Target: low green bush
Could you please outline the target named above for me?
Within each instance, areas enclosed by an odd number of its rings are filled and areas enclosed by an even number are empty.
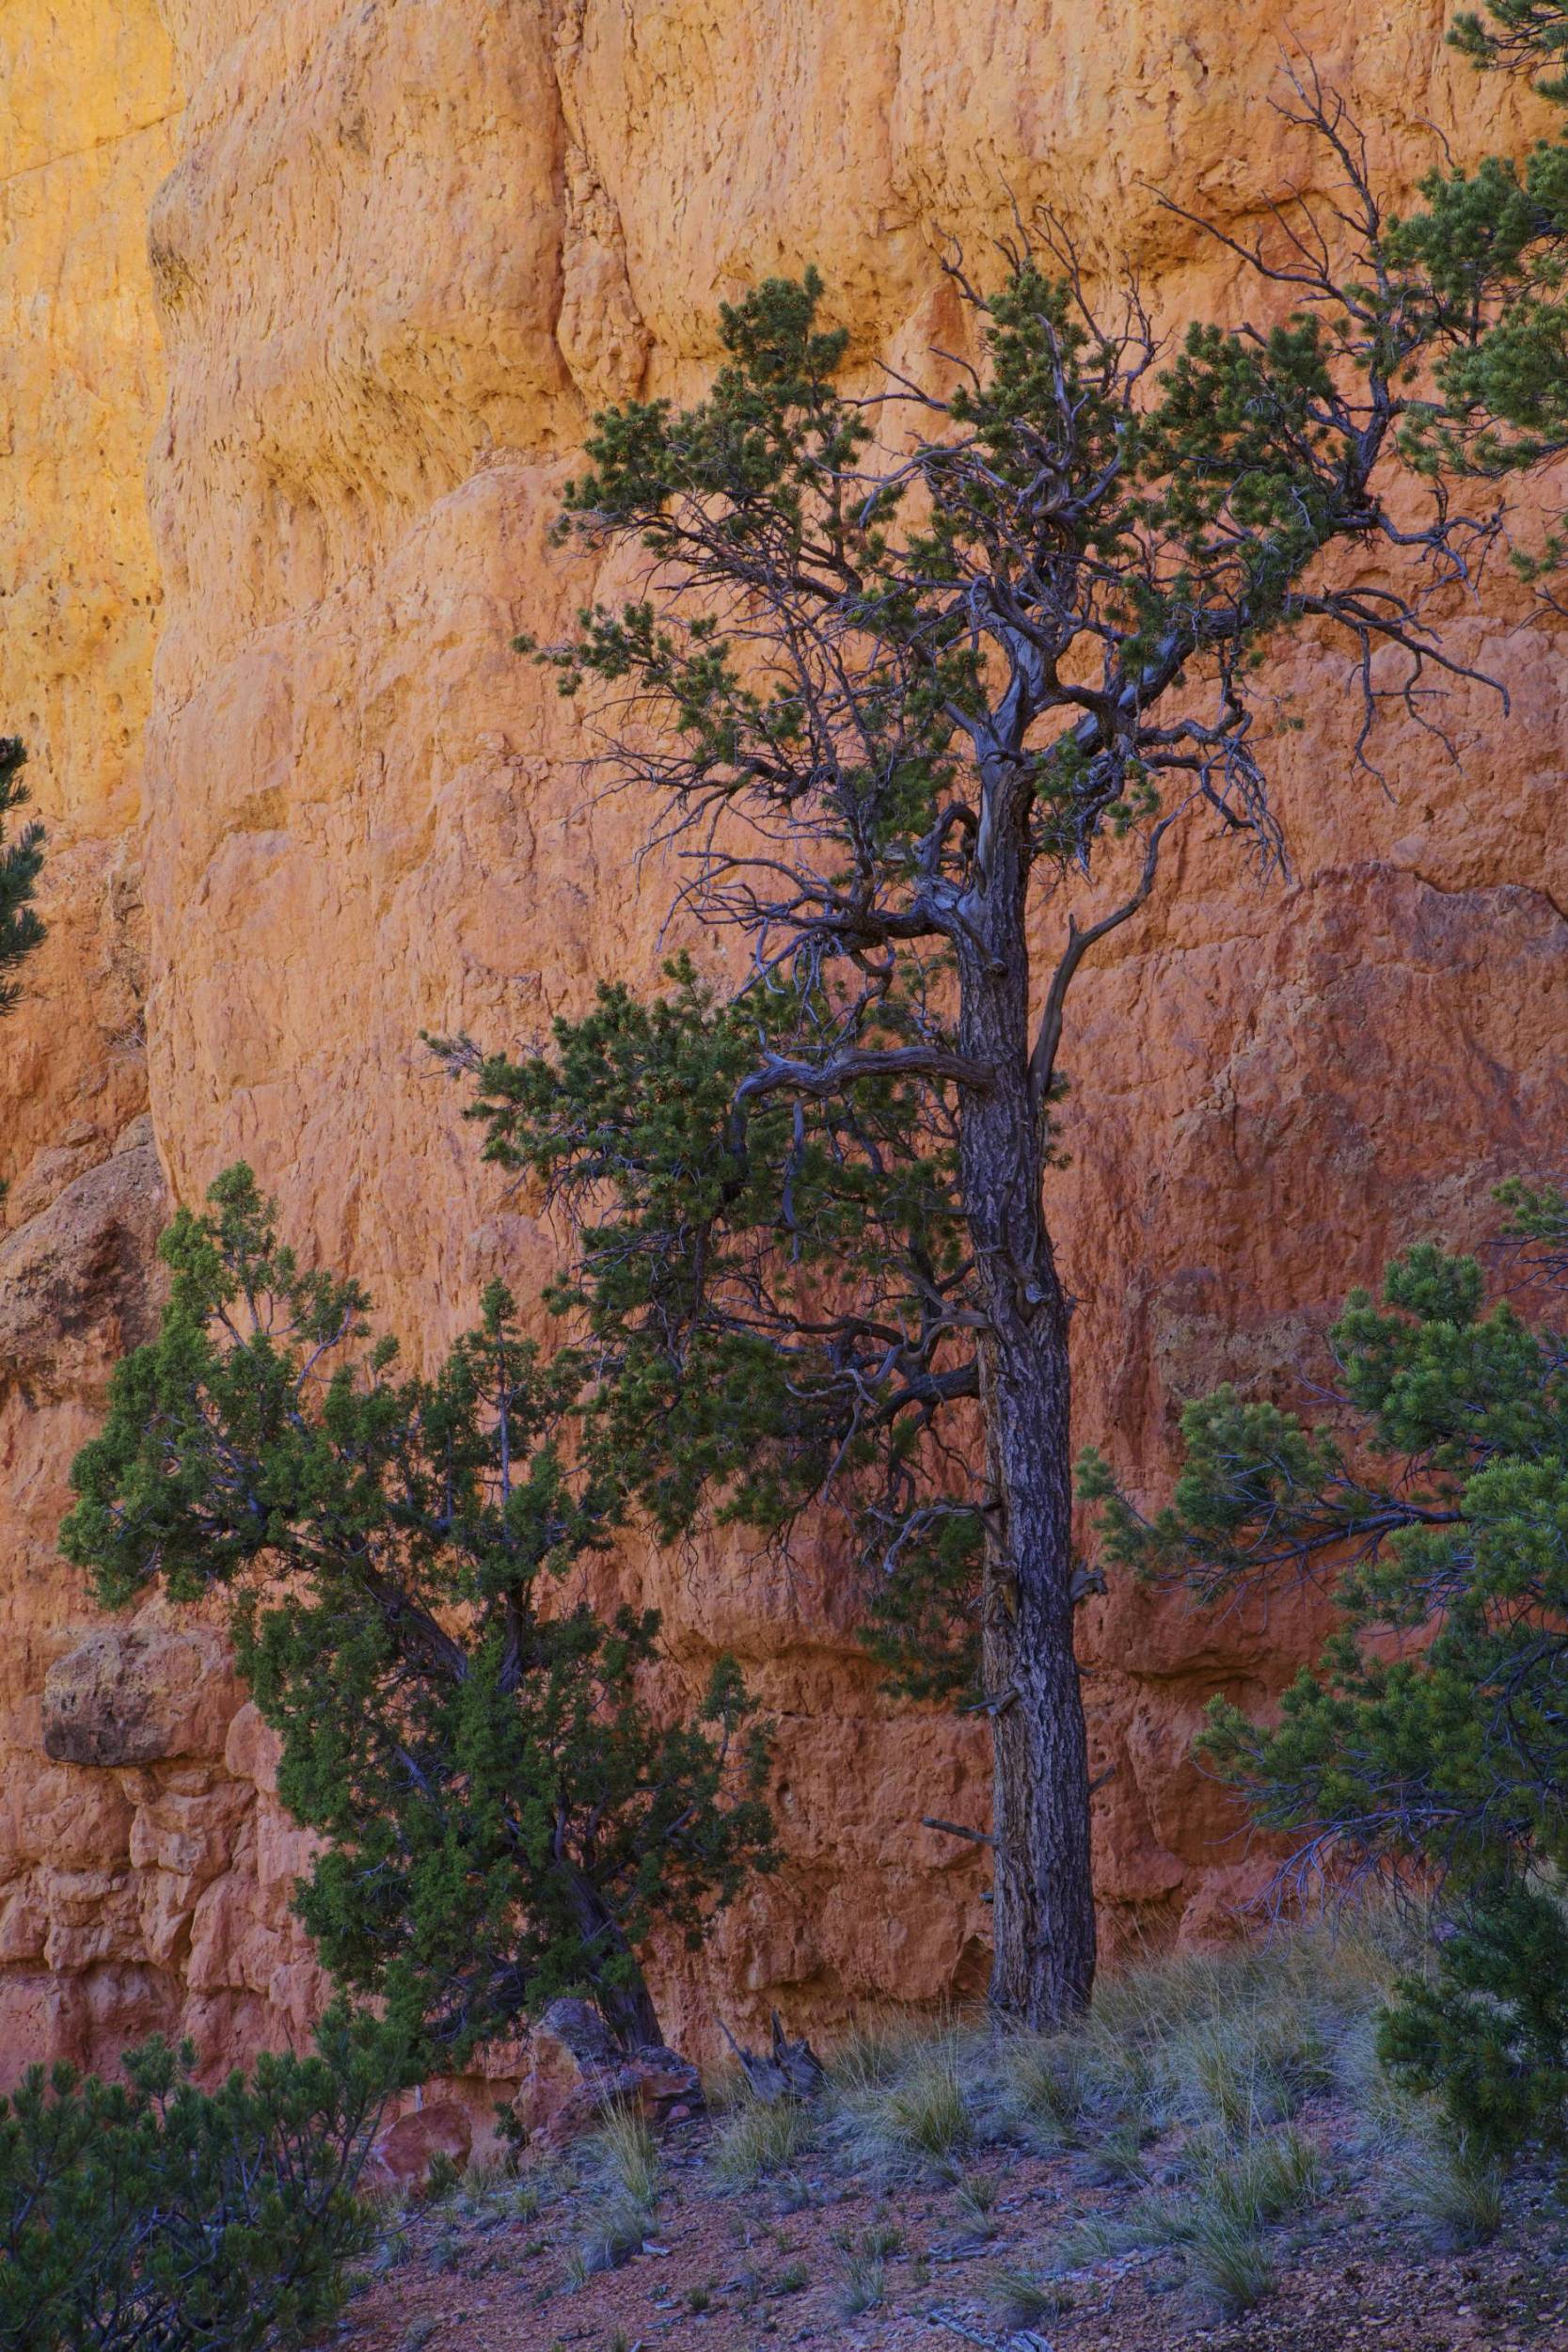
[[[0,2109],[0,2344],[32,2352],[237,2352],[320,2328],[340,2308],[346,2264],[372,2242],[376,2219],[356,2189],[397,2069],[379,2036],[335,2011],[323,2026],[314,2055],[261,2057],[249,2079],[237,2073],[211,2094],[191,2080],[192,2052],[156,2040],[126,2057],[123,2081],[81,2075],[69,2066],[33,2067]]]

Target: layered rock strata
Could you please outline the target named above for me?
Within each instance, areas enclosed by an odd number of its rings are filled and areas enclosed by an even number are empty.
[[[264,1741],[207,1638],[155,1611],[105,1629],[52,1552],[65,1465],[100,1405],[107,1364],[151,1311],[149,1241],[164,1210],[244,1153],[321,1255],[363,1276],[390,1327],[441,1344],[497,1270],[525,1292],[551,1263],[552,1236],[483,1168],[420,1030],[515,1042],[612,977],[654,980],[665,893],[635,857],[635,813],[585,788],[572,716],[507,648],[519,628],[549,634],[596,583],[546,537],[589,409],[632,391],[689,393],[713,364],[715,304],[768,270],[819,262],[869,385],[879,355],[917,373],[958,329],[939,264],[948,238],[980,258],[1020,208],[1052,202],[1099,271],[1134,265],[1164,319],[1255,302],[1227,253],[1157,203],[1155,190],[1237,230],[1304,165],[1270,104],[1285,21],[1275,6],[1066,8],[1038,0],[178,0],[110,9],[15,0],[3,28],[17,162],[0,188],[7,290],[29,330],[0,347],[7,618],[0,718],[39,741],[56,934],[24,1019],[0,1039],[10,1222],[0,1317],[7,1643],[0,1857],[0,2051],[100,2058],[151,2022],[192,2030],[214,2059],[298,2032],[320,1988],[286,1905],[302,1848],[275,1804]],[[1299,1359],[1344,1286],[1417,1232],[1475,1231],[1493,1178],[1553,1155],[1564,1127],[1561,639],[1506,602],[1453,625],[1513,698],[1457,690],[1445,715],[1462,761],[1408,725],[1385,733],[1386,793],[1352,766],[1354,712],[1340,657],[1307,642],[1289,655],[1274,760],[1295,879],[1265,888],[1211,842],[1081,985],[1061,1192],[1077,1318],[1083,1430],[1152,1485],[1182,1395]],[[881,1995],[920,2001],[978,1989],[988,1962],[977,1855],[919,1821],[984,1819],[984,1735],[879,1696],[837,1597],[809,1560],[787,1583],[731,1546],[688,1556],[627,1555],[623,1582],[666,1611],[673,1685],[732,1645],[779,1722],[786,1867],[664,1971],[672,2039],[700,2040],[716,2010],[753,2037],[775,2002],[797,2031]],[[1266,1698],[1316,1637],[1314,1602],[1196,1624],[1176,1605],[1120,1591],[1085,1613],[1101,1888],[1111,1939],[1212,1933],[1260,1873],[1187,1750],[1206,1693]],[[1376,20],[1313,6],[1290,27],[1373,126],[1381,167],[1408,187],[1448,133],[1460,153],[1524,135],[1523,101],[1446,53],[1439,0],[1406,0]]]

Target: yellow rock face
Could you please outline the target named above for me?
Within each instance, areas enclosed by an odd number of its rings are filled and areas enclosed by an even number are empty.
[[[0,1434],[6,1527],[7,1810],[0,1814],[0,2046],[103,2056],[149,2021],[183,2025],[228,2057],[303,2018],[319,1987],[286,1912],[304,1850],[270,1791],[266,1741],[242,1713],[221,1756],[103,1768],[50,1761],[41,1745],[44,1671],[87,1638],[90,1613],[49,1551],[69,1450],[88,1429],[105,1365],[148,1305],[134,1279],[158,1213],[153,1158],[67,1203],[143,1104],[144,1034],[158,1154],[182,1200],[244,1152],[324,1256],[354,1264],[396,1328],[442,1342],[497,1268],[524,1289],[549,1263],[550,1239],[486,1172],[417,1038],[423,1027],[513,1042],[613,975],[651,980],[664,900],[620,804],[592,805],[570,715],[507,649],[517,629],[549,633],[594,584],[546,538],[589,408],[636,390],[689,391],[713,361],[713,307],[768,270],[818,262],[870,367],[879,354],[916,371],[956,328],[939,263],[951,238],[979,265],[1018,205],[1053,204],[1096,267],[1132,262],[1163,317],[1256,304],[1226,253],[1157,203],[1157,189],[1234,229],[1303,164],[1270,100],[1287,11],[1182,1],[906,0],[166,0],[164,8],[11,0],[0,34],[12,119],[0,186],[4,290],[17,325],[1,342],[1,722],[36,739],[56,932],[25,1016],[0,1033],[11,1219],[36,1296],[76,1279],[85,1315],[53,1375],[13,1350]],[[1308,729],[1282,735],[1275,763],[1298,878],[1263,890],[1206,844],[1187,852],[1186,889],[1118,940],[1077,1003],[1064,1217],[1079,1315],[1082,1427],[1129,1464],[1156,1463],[1183,1394],[1299,1355],[1311,1318],[1402,1239],[1474,1229],[1492,1179],[1551,1155],[1562,1133],[1561,1014],[1568,984],[1558,641],[1513,612],[1457,626],[1514,692],[1511,724],[1481,692],[1453,698],[1463,769],[1408,728],[1386,737],[1387,797],[1353,774],[1343,663],[1304,643],[1282,679]],[[987,1919],[974,1851],[918,1828],[920,1815],[982,1819],[986,1756],[978,1734],[880,1700],[832,1596],[716,1549],[690,1563],[630,1556],[625,1581],[665,1609],[677,1673],[733,1645],[780,1721],[787,1871],[740,1905],[665,1984],[673,2038],[784,2010],[793,2028],[879,1994],[919,2000],[983,1982]],[[1185,1748],[1202,1693],[1266,1694],[1316,1635],[1312,1606],[1211,1626],[1123,1594],[1091,1610],[1085,1646],[1099,1763],[1118,1768],[1099,1801],[1107,1925],[1197,1934],[1255,1882]],[[1369,121],[1393,185],[1414,182],[1442,124],[1462,154],[1522,135],[1521,101],[1445,53],[1441,0],[1358,13],[1324,1],[1289,24]],[[74,1841],[51,1876],[23,1819],[45,1807]]]
[[[146,1325],[151,1246],[167,1209],[146,1109],[146,943],[137,826],[140,772],[160,596],[143,480],[164,376],[145,254],[147,205],[173,160],[179,92],[173,53],[153,8],[138,0],[107,10],[93,0],[14,0],[0,22],[0,731],[26,739],[35,804],[51,836],[41,899],[51,936],[26,971],[27,1001],[0,1029],[0,1175],[11,1180],[0,1224],[0,2041],[8,2064],[57,2048],[80,2055],[175,2013],[144,1957],[128,1846],[133,1810],[117,1775],[49,1762],[42,1746],[41,1694],[47,1668],[86,1631],[89,1613],[76,1581],[59,1565],[55,1540],[71,1452],[93,1424],[112,1358]]]

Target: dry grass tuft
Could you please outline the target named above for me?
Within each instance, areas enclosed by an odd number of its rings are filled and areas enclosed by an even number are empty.
[[[879,2307],[883,2301],[886,2291],[886,2269],[884,2256],[867,2240],[847,2248],[844,2253],[842,2272],[836,2287],[834,2300],[841,2315],[847,2318],[855,2317]]]
[[[874,2104],[870,2119],[880,2136],[895,2152],[913,2155],[946,2168],[974,2145],[976,2125],[959,2075],[958,2048],[950,2038],[932,2045]]]
[[[620,2267],[641,2249],[648,2224],[647,2207],[626,2201],[614,2201],[594,2216],[578,2244],[567,2257],[568,2280],[574,2286],[582,2284],[588,2277]]]
[[[1259,2233],[1218,2210],[1208,2210],[1199,2217],[1188,2245],[1189,2277],[1201,2300],[1224,2319],[1238,2316],[1259,2302],[1274,2285],[1273,2266]]]
[[[1058,2317],[1070,2307],[1070,2298],[1057,2286],[1024,2270],[1003,2265],[992,2273],[988,2282],[990,2299],[1005,2328],[1013,2332],[1029,2329],[1038,2321]]]
[[[830,2093],[853,2107],[870,2101],[892,2085],[911,2061],[917,2059],[930,2041],[930,2023],[893,2010],[879,2010],[859,2017],[830,2058],[826,2070]]]

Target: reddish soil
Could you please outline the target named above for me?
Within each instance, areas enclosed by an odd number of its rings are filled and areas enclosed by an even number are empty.
[[[1029,2352],[1175,2352],[1202,2345],[1215,2352],[1540,2352],[1568,2345],[1568,2217],[1544,2176],[1528,2176],[1511,2187],[1504,2228],[1489,2246],[1465,2252],[1433,2251],[1415,2221],[1395,2214],[1373,2171],[1341,2153],[1350,2119],[1326,2105],[1300,2121],[1329,2154],[1331,2192],[1308,2213],[1268,2234],[1276,2283],[1250,2312],[1221,2321],[1197,2302],[1178,2249],[1111,2254],[1053,2282],[1066,2307],[1020,2329],[1000,2305],[994,2274],[1006,2265],[1038,2276],[1059,2262],[1065,2233],[1086,2214],[1116,2219],[1136,2192],[1088,2185],[1080,2158],[1035,2158],[1011,2148],[983,2152],[968,2169],[997,2187],[990,2214],[979,2223],[955,2185],[840,2172],[831,2157],[808,2159],[789,2183],[742,2191],[719,2185],[704,2162],[712,2125],[687,2124],[668,2137],[657,2230],[622,2267],[577,2279],[570,2257],[606,2201],[603,2188],[573,2187],[531,2220],[506,2211],[511,2187],[408,2212],[337,2331],[343,2352],[755,2352],[803,2344],[874,2352],[952,2352],[964,2344]],[[899,2246],[884,2255],[881,2302],[855,2315],[844,2307],[852,2253],[876,2230],[898,2231]]]

